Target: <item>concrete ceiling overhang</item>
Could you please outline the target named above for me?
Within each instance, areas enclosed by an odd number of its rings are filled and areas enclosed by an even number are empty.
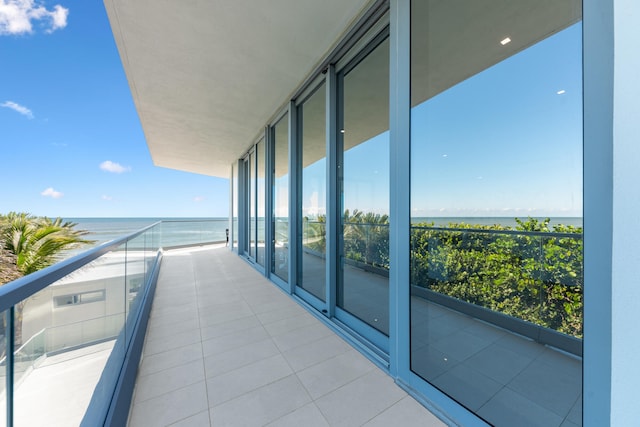
[[[371,0],[271,0],[267,2],[248,0],[223,1],[219,0],[196,1],[104,0],[110,23],[154,165],[214,176],[229,177],[231,163],[239,158],[260,133],[262,128],[331,50],[353,23],[370,6]]]

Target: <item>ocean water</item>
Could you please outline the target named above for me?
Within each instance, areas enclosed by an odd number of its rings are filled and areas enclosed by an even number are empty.
[[[216,241],[223,241],[226,237],[226,230],[229,225],[228,218],[64,218],[76,224],[76,229],[89,231],[87,238],[95,241],[95,245],[101,244],[132,233],[160,221],[165,221],[164,229],[183,236],[191,234],[196,235],[206,231]],[[434,222],[434,226],[446,226],[450,223],[463,223],[468,224],[491,225],[497,224],[505,226],[515,227],[517,223],[514,217],[413,217],[411,223]],[[550,222],[551,226],[560,224],[577,226],[582,227],[582,217],[552,217]],[[259,221],[259,228],[264,229],[264,221]],[[521,220],[527,220],[523,216]],[[542,220],[545,218],[536,218]]]
[[[86,238],[94,241],[94,243],[66,253],[64,258],[74,255],[98,245],[127,235],[160,221],[166,221],[161,227],[163,246],[179,245],[207,241],[226,241],[226,230],[229,226],[228,218],[150,218],[63,218],[76,224],[76,229],[89,231]],[[514,217],[415,217],[410,220],[414,223],[433,222],[435,226],[445,227],[451,223],[459,223],[489,225],[497,224],[505,226],[515,227],[517,223]],[[553,217],[550,222],[550,226],[561,224],[582,227],[582,217]],[[264,221],[258,221],[259,231],[264,232]],[[521,220],[527,220],[523,216]],[[536,218],[541,220],[545,218]]]
[[[76,224],[75,229],[89,231],[85,238],[94,241],[94,243],[69,252],[65,257],[71,256],[103,243],[128,235],[160,221],[165,221],[159,229],[163,239],[162,244],[168,246],[202,242],[225,241],[226,233],[229,223],[227,218],[63,218]]]
[[[415,217],[410,220],[412,224],[433,222],[436,227],[445,227],[452,223],[458,224],[463,223],[473,225],[500,225],[515,228],[517,224],[515,217]],[[550,217],[549,227],[556,225],[569,225],[577,227],[583,227],[583,217]],[[518,217],[521,221],[526,221],[529,217]],[[541,221],[547,217],[533,217]]]

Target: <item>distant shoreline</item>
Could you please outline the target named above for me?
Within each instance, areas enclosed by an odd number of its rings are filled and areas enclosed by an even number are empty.
[[[583,225],[583,217],[573,217],[529,216],[520,216],[514,217],[512,216],[498,217],[430,217],[411,217],[411,224],[422,223],[428,223],[432,222],[438,226],[445,226],[450,223],[476,225],[498,225],[514,227],[517,225],[516,218],[522,220],[526,220],[530,218],[536,219],[542,221],[548,218],[550,219],[549,225],[552,226],[561,224],[582,227]]]

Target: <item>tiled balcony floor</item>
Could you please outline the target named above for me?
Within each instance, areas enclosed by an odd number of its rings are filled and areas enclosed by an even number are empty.
[[[225,248],[191,248],[166,252],[153,305],[130,415],[129,426],[306,426],[441,426],[445,425],[395,384],[392,379],[242,260]]]

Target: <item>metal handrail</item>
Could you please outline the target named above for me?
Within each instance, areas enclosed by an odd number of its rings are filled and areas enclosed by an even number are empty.
[[[130,234],[105,243],[63,261],[10,282],[0,287],[0,314],[14,306],[55,282],[105,254],[140,235],[161,223],[162,221],[161,220]]]
[[[225,222],[229,221],[225,218],[188,218],[182,219],[178,218],[175,218],[171,219],[163,219],[157,222],[166,223],[188,223],[199,222]],[[154,225],[158,223],[153,224]]]

